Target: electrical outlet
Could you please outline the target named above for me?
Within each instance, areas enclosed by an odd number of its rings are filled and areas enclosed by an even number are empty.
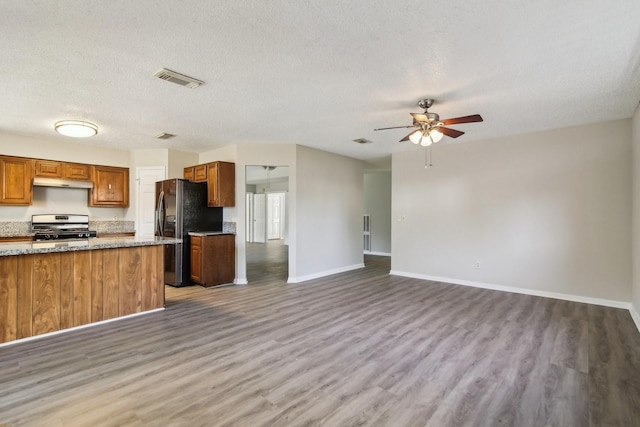
[[[118,216],[116,215],[114,215],[113,218],[114,221],[117,221],[118,220]]]
[[[480,261],[476,261],[475,264],[475,269],[480,269]]]

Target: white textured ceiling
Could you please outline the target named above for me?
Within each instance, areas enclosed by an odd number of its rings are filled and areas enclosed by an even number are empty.
[[[397,142],[408,132],[404,129],[374,132],[373,128],[411,124],[409,113],[422,111],[414,104],[419,98],[434,97],[437,103],[430,110],[445,118],[480,113],[485,122],[452,126],[467,133],[457,141],[467,143],[493,137],[630,117],[640,100],[640,0],[600,0],[478,1],[342,0],[132,1],[2,0],[0,8],[0,132],[60,140],[52,124],[61,119],[85,119],[99,124],[100,135],[78,143],[130,149],[166,147],[199,153],[228,144],[257,143],[295,143],[375,162],[397,149],[416,149]],[[152,77],[163,66],[207,82],[197,89],[189,89]],[[164,141],[153,137],[164,131],[179,137]],[[360,146],[351,140],[362,137],[373,141]]]

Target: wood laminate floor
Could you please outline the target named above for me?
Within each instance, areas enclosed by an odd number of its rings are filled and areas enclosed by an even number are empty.
[[[0,424],[20,426],[526,426],[638,426],[640,422],[640,336],[626,310],[390,276],[388,258],[366,256],[366,268],[298,284],[270,280],[247,286],[167,288],[167,310],[0,348]]]
[[[284,239],[269,240],[265,243],[246,243],[246,247],[247,279],[250,284],[281,282],[286,282],[288,278],[288,246],[284,244]]]

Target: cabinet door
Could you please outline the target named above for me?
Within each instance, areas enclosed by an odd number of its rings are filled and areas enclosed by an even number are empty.
[[[217,235],[213,236],[207,236],[202,238],[202,257],[201,268],[202,280],[201,284],[204,286],[214,286],[233,283],[235,276],[235,235]]]
[[[215,162],[207,164],[208,180],[208,207],[231,207],[235,206],[235,164],[226,162]]]
[[[46,160],[35,160],[35,176],[40,177],[62,178],[63,174],[62,170],[63,168],[63,163],[61,162]]]
[[[190,181],[194,181],[194,167],[186,167],[185,169],[184,167],[183,178],[186,180]]]
[[[64,163],[63,166],[63,176],[69,179],[88,180],[91,178],[90,173],[90,166],[86,164]]]
[[[201,244],[202,238],[198,236],[191,236],[191,250],[190,273],[190,277],[195,283],[202,284],[202,246]]]
[[[128,168],[124,168],[101,166],[92,166],[92,180],[94,186],[90,193],[89,206],[122,207],[127,207],[129,204],[129,173]]]
[[[33,160],[26,158],[0,157],[0,204],[19,205],[31,205],[32,199]]]
[[[207,180],[207,166],[208,165],[204,164],[202,165],[198,165],[194,167],[194,181],[197,182],[206,182]]]

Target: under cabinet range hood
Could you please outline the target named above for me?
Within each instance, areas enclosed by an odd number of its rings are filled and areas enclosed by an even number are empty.
[[[67,179],[50,178],[42,177],[35,177],[33,183],[34,186],[52,187],[67,188],[72,188],[89,189],[93,188],[93,183],[90,181],[75,180]]]

